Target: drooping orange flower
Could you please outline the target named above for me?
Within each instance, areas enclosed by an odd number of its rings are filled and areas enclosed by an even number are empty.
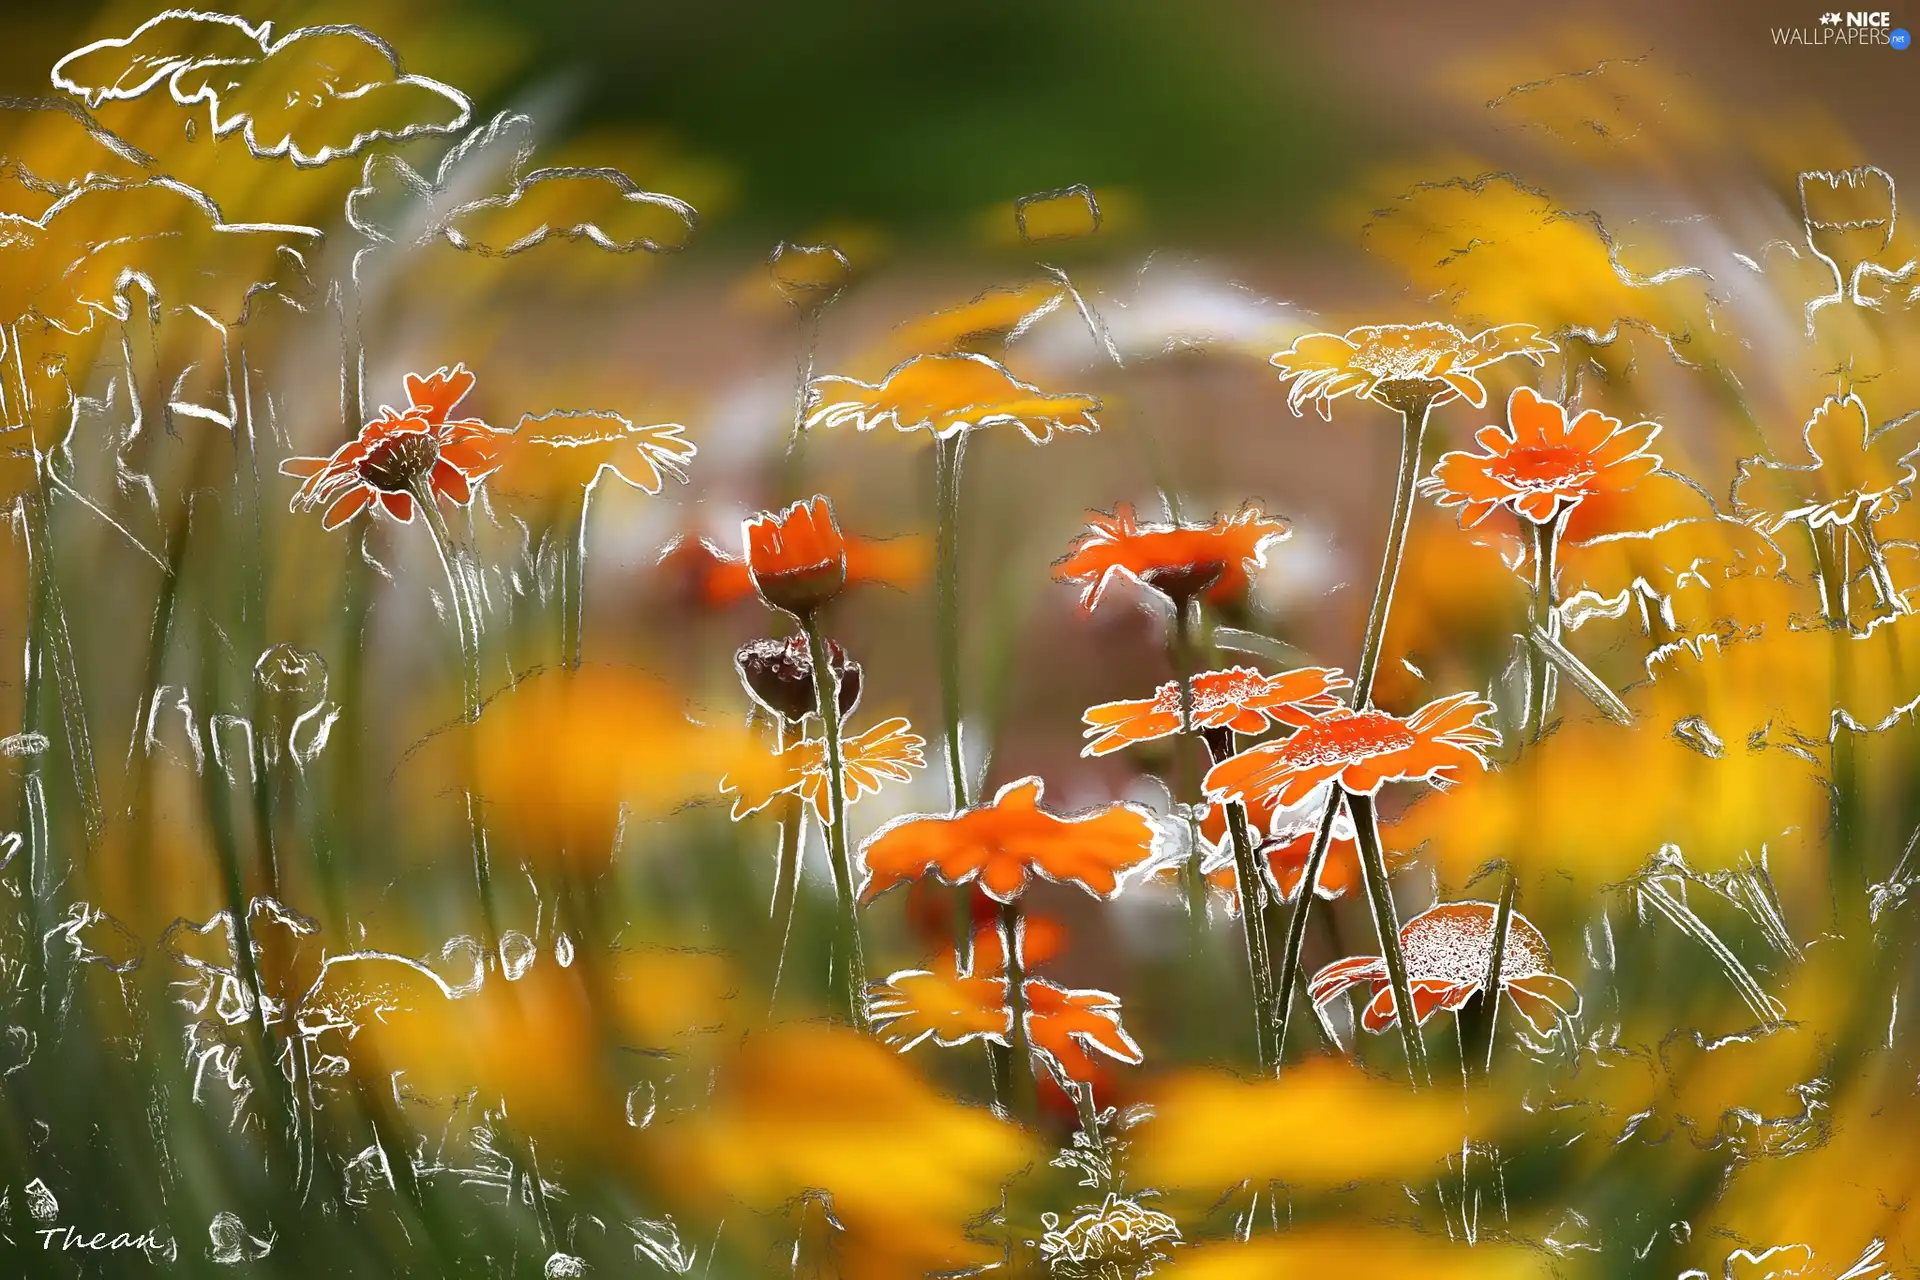
[[[1243,734],[1260,734],[1276,724],[1300,728],[1317,716],[1342,705],[1333,691],[1352,683],[1336,669],[1313,666],[1268,676],[1246,666],[1200,674],[1191,679],[1191,730],[1228,730]],[[1112,702],[1089,708],[1084,715],[1088,743],[1081,753],[1086,756],[1102,756],[1132,744],[1162,738],[1182,731],[1180,684],[1176,681],[1161,685],[1153,698]]]
[[[1492,952],[1496,905],[1482,901],[1438,904],[1407,922],[1399,933],[1417,1023],[1424,1023],[1436,1009],[1458,1010],[1483,987]],[[1517,911],[1511,915],[1497,983],[1532,1028],[1541,1035],[1553,1034],[1561,1017],[1578,1015],[1580,994],[1569,981],[1552,972],[1550,950],[1538,929]],[[1381,1033],[1395,1024],[1397,1012],[1384,959],[1376,956],[1349,957],[1324,967],[1310,980],[1309,993],[1316,1005],[1324,1006],[1355,985],[1369,984],[1370,997],[1360,1021],[1367,1031]]]
[[[1072,543],[1067,555],[1055,564],[1055,580],[1085,583],[1081,604],[1089,611],[1095,608],[1114,576],[1124,577],[1154,589],[1180,605],[1204,593],[1210,603],[1229,604],[1244,598],[1250,587],[1249,568],[1264,566],[1267,546],[1290,535],[1290,523],[1247,505],[1230,517],[1196,525],[1139,522],[1131,505],[1119,504],[1111,516],[1097,512],[1089,519],[1090,531]]]
[[[930,969],[901,971],[868,988],[869,1015],[882,1039],[905,1052],[929,1039],[946,1048],[981,1039],[1007,1044],[1011,1033],[1010,984],[1003,969],[980,966],[975,974],[958,972],[950,955]],[[1090,1081],[1095,1069],[1091,1051],[1130,1065],[1143,1061],[1143,1052],[1121,1024],[1121,1001],[1110,993],[1096,989],[1072,989],[1038,978],[1027,978],[1021,986],[1026,999],[1025,1028],[1029,1045],[1051,1057],[1071,1080]]]
[[[1499,731],[1479,722],[1496,707],[1472,693],[1462,693],[1435,700],[1405,719],[1375,709],[1334,711],[1316,719],[1284,740],[1266,743],[1223,760],[1209,771],[1204,785],[1211,796],[1248,802],[1269,797],[1279,805],[1294,804],[1322,783],[1332,780],[1354,794],[1374,794],[1383,782],[1417,780],[1443,785],[1453,780],[1453,771],[1471,764],[1486,767],[1485,749],[1500,744]]]
[[[1411,325],[1361,326],[1341,336],[1327,333],[1308,334],[1270,358],[1283,383],[1291,382],[1287,403],[1295,415],[1310,400],[1323,418],[1330,420],[1331,401],[1349,394],[1396,407],[1421,401],[1437,405],[1462,396],[1477,406],[1485,404],[1486,389],[1472,373],[1511,356],[1521,356],[1542,365],[1544,355],[1559,350],[1532,325],[1514,324],[1487,330],[1471,339],[1450,325],[1428,322]]]
[[[326,458],[294,457],[281,462],[280,473],[302,479],[289,508],[311,510],[325,506],[322,528],[334,530],[372,502],[403,524],[413,520],[416,493],[464,505],[471,501],[473,487],[498,467],[504,434],[479,419],[453,419],[449,416],[475,385],[475,376],[460,364],[425,377],[411,373],[404,378],[410,404],[403,412],[383,405],[377,418],[363,426],[357,437]]]
[[[1522,386],[1509,396],[1507,426],[1489,425],[1475,434],[1482,452],[1456,451],[1443,455],[1423,485],[1441,507],[1461,507],[1459,522],[1463,528],[1475,526],[1502,505],[1524,519],[1542,525],[1597,494],[1624,492],[1660,468],[1662,458],[1647,451],[1661,427],[1647,420],[1624,428],[1620,420],[1590,408],[1569,422],[1565,407]]]
[[[744,521],[746,562],[756,591],[768,605],[805,619],[841,591],[848,577],[845,543],[827,498],[817,495],[813,499],[794,504],[781,513],[763,512]]]
[[[659,558],[662,565],[676,565],[690,586],[689,594],[703,605],[716,609],[727,608],[755,595],[753,578],[746,560],[730,554],[704,538],[678,538],[664,548]],[[911,591],[925,580],[930,559],[929,539],[919,535],[877,540],[843,532],[846,560],[846,586],[869,584]]]
[[[975,882],[998,902],[1009,902],[1021,894],[1033,873],[1056,882],[1077,884],[1095,897],[1110,898],[1118,892],[1123,874],[1151,862],[1159,852],[1160,833],[1148,812],[1120,801],[1066,819],[1040,809],[1043,782],[1032,776],[1003,786],[990,803],[953,815],[910,815],[888,824],[868,840],[861,851],[867,871],[860,898],[867,902],[897,885],[932,873],[951,885]]]
[[[822,824],[828,821],[829,779],[824,738],[797,741],[759,766],[730,772],[720,783],[721,791],[734,797],[730,816],[737,821],[766,807],[777,796],[797,792],[813,809]],[[848,805],[880,790],[887,781],[910,782],[914,770],[925,768],[925,741],[904,718],[896,717],[879,723],[859,734],[842,737],[842,791]]]
[[[1293,902],[1302,890],[1313,843],[1326,800],[1324,788],[1319,788],[1295,805],[1280,808],[1272,805],[1270,797],[1249,806],[1248,819],[1252,834],[1259,840],[1258,853],[1265,860],[1282,902]],[[1316,896],[1327,901],[1340,898],[1363,884],[1355,829],[1350,815],[1343,808],[1337,813],[1329,845],[1315,888]],[[1223,805],[1211,804],[1201,820],[1201,835],[1212,848],[1203,869],[1210,883],[1229,894],[1231,910],[1239,910],[1238,878]],[[1404,859],[1405,854],[1397,850],[1385,851],[1389,867]]]
[[[1098,398],[1087,394],[1049,394],[1015,377],[1007,368],[983,354],[918,355],[895,367],[880,383],[872,384],[846,377],[828,376],[815,380],[812,409],[806,421],[807,427],[851,425],[862,431],[888,425],[902,431],[928,430],[938,438],[993,425],[1015,425],[1035,443],[1045,443],[1055,431],[1093,432],[1098,428],[1093,413],[1101,408]]]

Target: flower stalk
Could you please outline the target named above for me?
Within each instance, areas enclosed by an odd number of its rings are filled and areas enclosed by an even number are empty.
[[[1403,557],[1419,474],[1425,429],[1436,392],[1429,387],[1418,387],[1395,394],[1384,383],[1375,396],[1399,411],[1402,419],[1401,455],[1386,545],[1349,701],[1356,710],[1369,707],[1395,586]],[[1360,838],[1361,862],[1381,947],[1391,973],[1400,974],[1394,997],[1402,1011],[1411,1008],[1401,990],[1405,985],[1405,965],[1400,946],[1397,913],[1391,897],[1377,830],[1371,826],[1372,798],[1348,794],[1347,802]],[[1280,1009],[1277,1052],[1283,1053],[1293,988],[1298,976],[1306,925],[1344,791],[1337,785],[1331,789],[1310,856],[1303,887],[1292,913],[1276,996]],[[1416,1029],[1409,1039],[1409,1063],[1417,1080],[1426,1074]]]
[[[1370,795],[1347,793],[1347,803],[1353,819],[1365,887],[1382,950],[1410,1075],[1416,1087],[1431,1083],[1420,1028],[1415,1017],[1407,966],[1400,943],[1400,929],[1388,879],[1373,799]],[[1303,890],[1303,903],[1308,896]]]
[[[835,966],[850,1023],[865,1030],[866,1024],[863,995],[865,984],[857,905],[846,831],[846,808],[839,705],[839,680],[833,669],[817,611],[810,610],[800,619],[810,647],[814,673],[817,712],[822,723],[827,758],[829,813],[827,832],[831,870],[840,907]]]

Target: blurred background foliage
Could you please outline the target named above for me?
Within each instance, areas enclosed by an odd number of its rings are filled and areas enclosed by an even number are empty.
[[[29,656],[0,674],[8,1012],[0,1022],[0,1238],[19,1274],[549,1275],[1226,1277],[1288,1275],[1912,1275],[1914,926],[1913,503],[1871,521],[1887,564],[1826,565],[1850,545],[1737,506],[1742,459],[1804,466],[1808,415],[1842,386],[1862,394],[1895,482],[1920,398],[1911,221],[1897,217],[1894,182],[1914,173],[1900,54],[1772,48],[1767,28],[1812,21],[1792,6],[1615,8],[1603,25],[1526,5],[662,4],[316,0],[248,8],[249,21],[362,23],[475,103],[468,132],[517,111],[446,185],[496,195],[529,166],[605,166],[701,210],[684,250],[611,252],[579,237],[506,252],[573,194],[470,212],[465,252],[423,226],[396,163],[431,186],[450,137],[412,138],[312,169],[252,156],[155,94],[93,107],[114,148],[69,110],[12,100],[0,118],[0,209],[38,220],[70,184],[166,175],[207,194],[229,220],[292,225],[236,242],[170,187],[100,194],[46,238],[11,221],[0,278],[8,335],[0,652]],[[1209,618],[1223,661],[1347,664],[1371,594],[1394,459],[1390,413],[1344,400],[1331,423],[1289,415],[1267,357],[1310,331],[1414,320],[1535,325],[1561,348],[1544,366],[1490,366],[1488,406],[1437,412],[1427,454],[1465,446],[1519,384],[1661,430],[1665,473],[1568,529],[1566,641],[1620,708],[1562,686],[1553,732],[1521,752],[1522,529],[1418,504],[1377,697],[1402,712],[1456,689],[1490,694],[1511,742],[1487,775],[1383,802],[1403,919],[1441,899],[1490,898],[1502,864],[1586,1008],[1555,1041],[1506,1036],[1491,1079],[1410,1093],[1394,1037],[1347,1036],[1351,1064],[1301,1020],[1279,1080],[1250,1080],[1245,961],[1223,899],[1197,931],[1168,882],[1144,875],[1111,904],[1047,883],[1021,900],[1040,977],[1117,994],[1145,1062],[1095,1061],[1102,1144],[1049,1076],[1021,1124],[996,1116],[982,1047],[893,1049],[831,1022],[834,889],[812,844],[787,957],[775,926],[777,811],[730,819],[767,752],[732,663],[738,645],[785,629],[740,587],[740,517],[824,491],[867,557],[831,623],[865,674],[852,732],[904,715],[928,740],[928,766],[855,806],[855,836],[949,803],[940,765],[935,450],[922,432],[793,431],[801,372],[875,379],[922,350],[984,351],[1045,390],[1098,395],[1101,431],[1035,443],[997,426],[968,447],[961,498],[958,662],[980,795],[1036,773],[1059,812],[1134,801],[1172,825],[1192,783],[1167,743],[1082,759],[1084,709],[1149,693],[1175,673],[1167,617],[1127,593],[1089,614],[1050,568],[1095,511],[1202,519],[1255,501],[1292,524],[1242,599]],[[461,361],[480,378],[463,409],[500,428],[685,424],[685,484],[607,446],[623,485],[521,454],[452,523],[477,572],[483,712],[463,723],[455,596],[423,528],[365,516],[327,533],[277,465],[333,451],[417,374]],[[935,964],[992,906],[919,884],[863,911],[871,978]],[[61,55],[155,14],[117,2],[7,14],[6,89],[41,96]],[[1100,234],[1032,246],[1015,232],[1014,201],[1076,182],[1100,197]],[[1317,910],[1311,965],[1374,949],[1371,914],[1356,894]],[[835,245],[847,279],[834,291],[767,264],[777,242]],[[634,237],[679,224],[597,190],[592,215]],[[1445,1014],[1428,1034],[1443,1078],[1462,1058]],[[155,1237],[92,1253],[44,1231]],[[1886,174],[1811,189],[1799,175],[1869,164]],[[72,274],[73,249],[117,245]]]

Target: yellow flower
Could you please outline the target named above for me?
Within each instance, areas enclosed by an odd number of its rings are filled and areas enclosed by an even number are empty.
[[[971,352],[991,344],[1003,345],[1022,334],[1029,326],[1058,308],[1066,298],[1065,287],[1055,281],[1041,281],[1018,286],[991,288],[961,306],[942,310],[898,329],[889,345],[893,350],[905,352],[955,353]]]
[[[1417,1179],[1461,1146],[1469,1125],[1457,1097],[1450,1102],[1437,1094],[1420,1096],[1334,1057],[1318,1057],[1289,1068],[1279,1079],[1251,1082],[1223,1074],[1194,1072],[1162,1080],[1151,1097],[1156,1117],[1137,1131],[1132,1154],[1132,1175],[1143,1184],[1208,1191],[1246,1181],[1283,1181],[1297,1187],[1332,1187],[1363,1180]]]
[[[811,1191],[829,1196],[834,1224],[833,1250],[846,1280],[893,1280],[980,1265],[998,1254],[973,1239],[967,1225],[999,1202],[1001,1183],[1033,1158],[1023,1134],[982,1108],[953,1103],[915,1074],[909,1062],[877,1041],[842,1029],[807,1025],[750,1036],[716,1077],[710,1108],[657,1126],[645,1147],[651,1161],[697,1212],[728,1218],[728,1234],[766,1230],[765,1221]]]
[[[1732,493],[1737,511],[1754,517],[1769,532],[1775,533],[1797,519],[1816,527],[1875,521],[1897,509],[1911,494],[1916,477],[1914,454],[1920,451],[1920,441],[1911,429],[1892,428],[1877,432],[1858,393],[1827,397],[1815,410],[1803,430],[1804,448],[1813,461],[1810,465],[1780,462],[1761,457],[1742,459]]]
[[[728,773],[720,782],[721,793],[734,796],[731,816],[735,821],[766,807],[775,797],[797,791],[812,807],[822,824],[828,820],[829,781],[824,738],[802,740],[765,759],[756,758]],[[896,717],[880,723],[859,734],[842,738],[843,792],[848,805],[879,790],[887,781],[908,782],[914,770],[925,767],[925,739],[913,732],[907,719]]]
[[[1485,405],[1486,389],[1473,375],[1476,370],[1514,355],[1539,363],[1558,348],[1531,325],[1513,324],[1487,330],[1471,339],[1450,325],[1428,322],[1421,324],[1361,326],[1342,336],[1327,333],[1307,334],[1270,358],[1284,383],[1291,382],[1288,405],[1297,416],[1310,399],[1324,419],[1330,419],[1331,401],[1349,394],[1396,407],[1418,400],[1437,405],[1461,396],[1477,406]]]
[[[1055,430],[1089,432],[1098,429],[1093,413],[1101,407],[1098,398],[1085,394],[1050,394],[1020,380],[998,362],[980,354],[919,355],[897,366],[878,384],[832,375],[815,381],[813,406],[806,423],[808,427],[850,425],[864,431],[888,424],[901,431],[926,430],[942,438],[972,429],[1007,424],[1018,426],[1034,443],[1045,443]]]
[[[1541,1280],[1556,1275],[1548,1255],[1486,1238],[1471,1244],[1392,1227],[1319,1224],[1288,1229],[1284,1234],[1246,1243],[1220,1243],[1181,1253],[1175,1263],[1154,1273],[1157,1280],[1264,1280],[1285,1276],[1331,1276],[1360,1273],[1380,1277],[1419,1277],[1423,1280]]]
[[[616,412],[585,410],[557,410],[523,417],[501,451],[500,469],[492,481],[494,490],[556,498],[589,490],[606,474],[651,495],[659,493],[668,477],[686,482],[686,465],[697,453],[696,445],[684,438],[685,427],[675,423],[638,425]]]

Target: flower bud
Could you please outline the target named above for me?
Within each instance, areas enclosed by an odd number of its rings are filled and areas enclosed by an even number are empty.
[[[813,665],[808,643],[802,634],[786,638],[755,640],[741,647],[736,654],[736,668],[748,693],[759,705],[792,724],[815,712],[817,704]],[[827,641],[829,664],[838,684],[838,704],[841,717],[850,715],[860,700],[863,672],[859,664],[851,660],[837,642]]]

